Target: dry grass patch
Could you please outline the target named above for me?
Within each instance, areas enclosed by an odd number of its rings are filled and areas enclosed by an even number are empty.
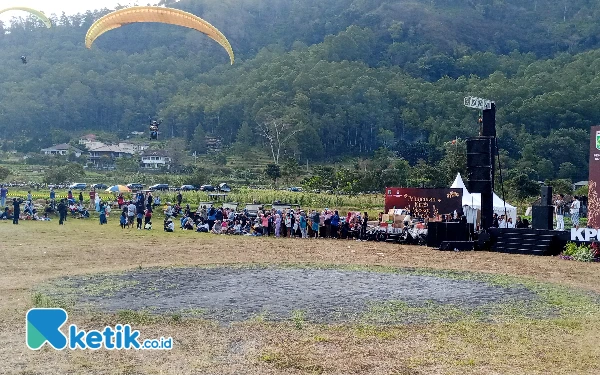
[[[55,351],[47,348],[34,352],[26,349],[24,315],[34,304],[53,304],[42,295],[34,296],[34,289],[52,279],[67,276],[130,270],[137,268],[221,264],[318,264],[424,268],[483,272],[511,283],[505,274],[525,280],[553,283],[600,293],[600,265],[563,261],[556,258],[534,257],[481,252],[449,253],[429,249],[368,242],[247,238],[201,235],[197,233],[121,230],[112,217],[109,226],[99,226],[96,221],[69,220],[63,228],[55,220],[48,223],[24,222],[18,226],[0,221],[0,336],[4,340],[0,350],[0,373],[16,374],[387,374],[423,375],[428,374],[494,374],[511,375],[534,374],[600,374],[600,318],[592,303],[568,297],[559,288],[549,292],[548,299],[570,311],[566,316],[540,320],[519,317],[500,323],[462,320],[452,323],[393,326],[360,324],[344,325],[318,325],[305,321],[300,311],[286,322],[270,323],[260,316],[247,322],[221,325],[193,317],[167,315],[158,317],[138,312],[122,312],[111,314],[74,312],[68,321],[89,330],[130,320],[144,337],[172,336],[175,341],[173,351],[156,353],[140,351]]]

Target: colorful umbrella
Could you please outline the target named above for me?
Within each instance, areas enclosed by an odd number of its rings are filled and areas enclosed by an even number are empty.
[[[121,185],[114,185],[105,190],[106,192],[121,193],[131,192],[131,191],[127,186]]]

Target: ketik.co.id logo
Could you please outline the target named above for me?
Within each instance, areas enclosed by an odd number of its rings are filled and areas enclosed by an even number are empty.
[[[95,350],[103,348],[111,350],[127,350],[131,349],[154,350],[171,350],[173,342],[172,338],[148,339],[141,341],[139,330],[132,330],[130,325],[117,325],[113,327],[107,326],[102,331],[92,330],[88,331],[80,330],[73,324],[69,326],[68,337],[59,329],[68,321],[68,313],[63,309],[34,308],[28,311],[26,318],[26,342],[28,347],[33,350],[39,350],[46,342],[56,350],[62,350],[68,347],[70,350],[87,349]]]

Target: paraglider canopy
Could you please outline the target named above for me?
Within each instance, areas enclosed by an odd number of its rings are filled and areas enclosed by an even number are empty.
[[[7,7],[9,8],[0,9],[0,14],[8,11],[17,10],[28,12],[36,16],[45,24],[47,28],[51,28],[52,24],[50,20],[45,16],[43,12],[31,8],[25,7]]]
[[[190,13],[177,9],[152,6],[136,6],[115,11],[106,15],[94,22],[87,32],[85,42],[87,48],[91,48],[94,41],[101,35],[106,32],[120,27],[127,24],[145,22],[163,23],[187,27],[202,32],[217,42],[226,50],[229,55],[231,64],[234,62],[234,56],[232,48],[226,37],[216,28],[204,20]]]

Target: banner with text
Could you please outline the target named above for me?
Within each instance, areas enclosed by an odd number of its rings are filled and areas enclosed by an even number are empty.
[[[413,217],[424,218],[433,218],[442,215],[452,214],[455,210],[459,212],[462,208],[462,189],[452,189],[404,188],[388,187],[385,191],[385,211],[387,212],[391,209],[408,209]]]
[[[591,131],[590,158],[589,163],[589,183],[588,206],[588,226],[592,228],[600,228],[600,147],[600,126],[592,126]]]

